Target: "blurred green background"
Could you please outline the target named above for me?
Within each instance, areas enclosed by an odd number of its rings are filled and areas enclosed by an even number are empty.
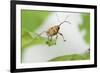
[[[50,12],[42,11],[38,11],[26,10],[22,10],[21,13],[21,18],[22,22],[21,20],[22,24],[22,50],[27,47],[31,45],[39,44],[43,44],[45,42],[43,40],[45,39],[41,37],[40,40],[39,40],[32,38],[36,36],[36,35],[32,33],[36,32],[34,31],[39,28],[48,16],[49,16]]]
[[[46,38],[40,37],[39,38],[39,39],[34,38],[37,36],[35,33],[36,30],[42,25],[45,20],[46,22],[46,20],[48,17],[52,12],[44,11],[27,10],[21,10],[21,17],[22,31],[21,36],[22,34],[21,39],[22,37],[22,43],[21,47],[22,45],[21,50],[21,54],[23,54],[24,50],[28,47],[32,45],[45,44]],[[79,26],[80,31],[82,31],[84,28],[86,31],[86,35],[84,37],[85,40],[88,45],[90,42],[90,14],[88,13],[81,13],[82,19],[83,17],[83,21],[82,25]],[[76,54],[68,55],[57,57],[53,59],[49,60],[50,61],[60,61],[75,60],[83,60],[90,59],[90,54],[88,53],[84,53],[86,54]]]

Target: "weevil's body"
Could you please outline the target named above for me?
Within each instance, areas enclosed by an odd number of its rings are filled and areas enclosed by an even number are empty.
[[[55,26],[54,26],[48,29],[46,32],[48,36],[52,36],[57,35],[57,34],[59,31],[60,27],[57,25]]]
[[[62,37],[65,42],[67,40],[64,40],[64,38],[63,34],[59,32],[60,28],[61,25],[65,22],[69,23],[70,25],[70,22],[68,21],[64,21],[62,22],[58,25],[56,25],[50,28],[46,31],[44,31],[41,33],[40,34],[40,35],[45,32],[47,34],[48,38],[47,44],[49,40],[52,41],[52,37],[55,36],[56,36],[56,41],[58,37],[58,34],[62,36]],[[56,45],[56,42],[55,43]]]

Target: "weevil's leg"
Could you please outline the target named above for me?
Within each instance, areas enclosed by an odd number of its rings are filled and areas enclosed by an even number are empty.
[[[39,36],[40,36],[44,33],[46,33],[46,31],[44,31],[40,33]]]
[[[56,35],[55,44],[55,46],[58,38],[58,35]]]
[[[48,40],[45,42],[48,44],[50,39],[48,35]]]
[[[39,34],[35,34],[38,36],[34,38],[39,39],[43,33],[46,33],[46,31],[44,31]]]
[[[50,41],[52,41],[52,36],[50,36]]]
[[[64,41],[66,41],[64,38],[64,37],[62,33],[57,33],[61,35]]]

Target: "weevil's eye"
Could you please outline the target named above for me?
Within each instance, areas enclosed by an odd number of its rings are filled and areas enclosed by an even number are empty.
[[[60,29],[60,27],[57,28]]]

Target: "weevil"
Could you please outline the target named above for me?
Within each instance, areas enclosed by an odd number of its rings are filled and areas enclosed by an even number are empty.
[[[55,41],[55,45],[58,38],[58,34],[62,36],[64,42],[65,41],[66,41],[64,38],[63,34],[59,32],[60,28],[63,23],[67,23],[72,24],[68,21],[66,21],[66,18],[64,21],[57,25],[51,27],[46,31],[41,32],[39,35],[39,36],[43,34],[44,33],[46,33],[47,37],[48,35],[48,39],[47,43],[46,41],[47,45],[49,42],[48,41],[53,41],[52,40],[52,37],[55,36],[56,36]]]

